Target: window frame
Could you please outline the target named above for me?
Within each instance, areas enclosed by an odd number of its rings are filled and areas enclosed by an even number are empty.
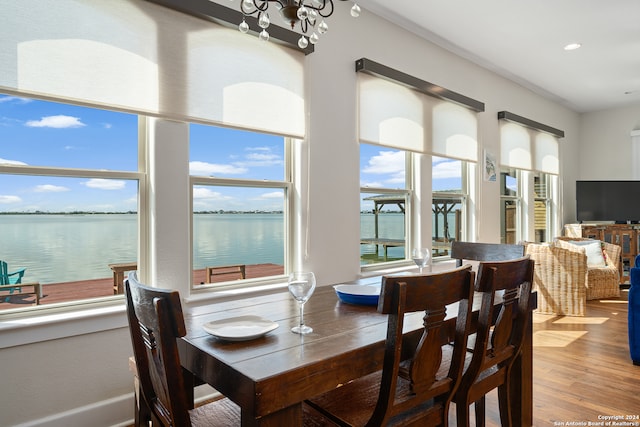
[[[137,181],[137,251],[138,257],[136,261],[139,270],[147,257],[146,242],[148,225],[147,202],[147,147],[148,143],[144,116],[137,115],[137,152],[138,156],[137,171],[129,171],[60,167],[25,165],[0,164],[0,175],[13,175],[49,177],[101,179]],[[86,299],[65,301],[51,304],[12,308],[0,311],[0,319],[8,319],[26,316],[40,316],[51,313],[71,313],[117,305],[121,305],[124,300],[124,294]],[[94,106],[89,106],[58,99],[50,100],[29,95],[25,98],[48,101],[94,109],[133,114],[109,108]]]
[[[515,171],[516,187],[516,195],[508,195],[502,194],[503,187],[500,188],[500,215],[501,219],[500,230],[501,243],[516,243],[522,240],[523,230],[523,211],[522,207],[523,203],[522,196],[523,181],[522,170],[513,167],[503,166],[500,169],[501,180],[505,171]],[[515,206],[516,212],[514,213],[515,225],[514,242],[507,242],[507,229],[506,206],[506,202],[512,202]],[[501,181],[500,186],[504,185]],[[504,183],[505,189],[506,187],[506,183]]]
[[[405,198],[404,220],[405,234],[404,259],[400,260],[386,261],[369,264],[364,264],[360,263],[360,273],[373,272],[387,268],[400,267],[413,264],[411,257],[410,249],[412,246],[415,227],[414,219],[420,215],[413,215],[414,209],[414,199],[415,193],[414,182],[416,157],[417,153],[412,152],[408,150],[394,147],[387,147],[380,145],[363,142],[359,142],[359,147],[363,144],[404,152],[405,162],[405,183],[404,188],[376,187],[364,187],[360,186],[358,207],[361,213],[360,204],[362,194],[383,194],[401,196]],[[361,231],[358,234],[362,240]],[[359,174],[361,169],[359,164]]]
[[[284,175],[282,181],[260,179],[228,178],[212,177],[189,174],[190,226],[190,262],[191,276],[189,289],[190,295],[237,289],[244,289],[249,290],[253,287],[270,284],[281,283],[288,275],[291,270],[294,248],[294,223],[293,218],[296,214],[295,207],[296,206],[293,195],[295,186],[293,174],[294,168],[294,148],[296,141],[292,138],[283,136],[284,150]],[[193,280],[194,241],[193,220],[194,215],[193,202],[194,187],[203,185],[214,186],[280,189],[284,191],[283,213],[284,231],[284,274],[282,275],[243,279],[210,284],[196,284]],[[217,125],[211,125],[217,127],[225,127]]]
[[[460,230],[460,238],[462,241],[467,240],[471,233],[470,226],[473,215],[470,211],[470,205],[469,201],[474,197],[472,189],[474,188],[470,178],[474,175],[469,169],[476,163],[471,161],[438,155],[431,158],[435,157],[460,161],[461,163],[461,193],[442,191],[438,191],[432,190],[432,201],[431,203],[433,215],[433,200],[437,198],[455,200],[460,200],[461,207]],[[433,261],[449,259],[449,253],[433,257]],[[433,229],[432,231],[432,242],[435,237]],[[433,181],[433,172],[431,178]],[[432,254],[433,256],[433,247]]]

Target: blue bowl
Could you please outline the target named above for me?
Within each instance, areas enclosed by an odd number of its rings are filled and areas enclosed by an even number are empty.
[[[351,304],[377,306],[379,298],[380,288],[375,286],[361,285],[336,285],[334,288],[340,301]]]

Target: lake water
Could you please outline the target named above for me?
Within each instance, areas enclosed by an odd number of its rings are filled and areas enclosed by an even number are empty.
[[[112,277],[112,273],[107,264],[130,262],[137,260],[137,216],[130,214],[109,214],[75,215],[0,215],[0,259],[8,261],[10,271],[26,267],[25,281],[40,281],[42,284]],[[284,223],[282,214],[196,214],[194,218],[194,268],[198,269],[210,265],[274,263],[280,265],[284,264]],[[402,239],[404,235],[404,216],[399,214],[383,214],[379,220],[380,237]],[[361,214],[361,236],[374,237],[374,216],[370,214]],[[391,248],[390,256],[403,257],[403,248]],[[372,249],[362,245],[361,249],[365,254]]]

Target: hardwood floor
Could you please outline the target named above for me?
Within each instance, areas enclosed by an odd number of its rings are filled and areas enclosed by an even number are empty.
[[[621,298],[587,301],[587,315],[583,317],[558,316],[534,314],[533,401],[533,426],[608,425],[602,417],[613,416],[623,416],[615,422],[628,422],[628,424],[608,424],[619,425],[640,426],[640,394],[637,389],[640,382],[640,366],[633,365],[629,354],[627,324],[628,307],[627,302],[628,290],[623,288]],[[494,390],[487,399],[487,427],[500,426],[498,415],[497,395]],[[455,425],[455,416],[450,416],[450,425]]]

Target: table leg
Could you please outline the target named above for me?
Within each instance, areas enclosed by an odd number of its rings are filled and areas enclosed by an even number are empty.
[[[533,382],[532,378],[533,372],[533,342],[532,310],[528,312],[529,319],[527,328],[525,330],[523,344],[520,354],[515,360],[511,372],[511,397],[510,401],[516,403],[511,407],[512,425],[525,427],[532,426],[533,410]]]

